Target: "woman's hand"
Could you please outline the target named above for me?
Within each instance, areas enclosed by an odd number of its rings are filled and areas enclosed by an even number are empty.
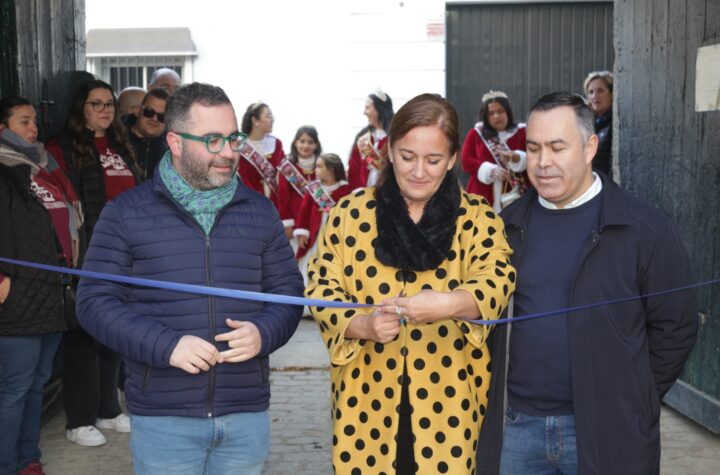
[[[390,342],[399,334],[401,326],[401,316],[396,313],[389,313],[377,308],[372,314],[365,314],[355,315],[350,322],[346,330],[346,338],[353,338],[370,340],[385,344]]]
[[[514,152],[510,151],[500,151],[499,154],[501,158],[505,163],[509,163],[510,162],[515,163],[519,161],[520,159],[520,155]]]
[[[6,276],[0,283],[0,304],[4,303],[8,296],[10,291],[11,285],[11,280],[10,278]]]
[[[508,171],[500,166],[496,166],[490,173],[490,177],[495,181],[503,181],[507,179],[509,175]]]
[[[397,297],[388,299],[381,302],[381,310],[387,313],[395,313],[401,315],[406,319],[414,323],[428,323],[449,317],[447,306],[447,293],[446,293],[426,289],[411,297]]]
[[[356,143],[358,149],[361,155],[367,156],[371,153],[372,147],[369,136],[366,134],[360,137],[359,137]]]
[[[367,156],[372,159],[370,163],[374,167],[379,170],[381,170],[385,167],[387,163],[386,159],[381,156],[377,154],[377,152],[373,149],[372,154]]]
[[[411,297],[397,297],[388,299],[381,302],[380,310],[387,313],[395,313],[402,316],[412,323],[430,323],[442,319],[453,318],[474,319],[479,317],[479,312],[472,296],[467,291],[459,290],[448,292],[440,292],[426,289]]]
[[[372,146],[368,143],[367,142],[362,144],[363,145],[358,147],[358,148],[362,156],[366,157],[375,155],[373,152]]]
[[[299,248],[304,248],[307,244],[308,240],[308,236],[302,235],[297,235],[296,238],[298,245]]]

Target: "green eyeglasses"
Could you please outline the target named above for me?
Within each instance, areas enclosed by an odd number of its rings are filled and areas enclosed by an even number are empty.
[[[236,132],[227,136],[223,136],[219,134],[211,134],[203,136],[198,136],[187,133],[179,132],[174,132],[179,136],[185,139],[200,142],[204,142],[208,151],[214,154],[220,153],[227,141],[232,151],[239,151],[245,143],[247,139],[247,135],[240,132]]]

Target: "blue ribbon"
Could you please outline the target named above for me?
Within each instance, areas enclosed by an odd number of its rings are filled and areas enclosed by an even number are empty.
[[[632,296],[571,307],[555,310],[535,313],[509,318],[490,320],[470,320],[470,322],[482,325],[488,325],[514,323],[521,321],[549,317],[598,307],[663,295],[715,284],[720,283],[720,279],[715,279],[681,287],[649,293],[644,295]]]
[[[235,290],[188,284],[184,284],[81,270],[29,262],[0,257],[0,262],[2,262],[54,272],[69,274],[78,276],[142,286],[190,293],[274,303],[333,308],[370,308],[378,305],[341,302],[325,300],[239,290]],[[714,279],[681,287],[649,293],[644,295],[632,296],[598,302],[571,307],[502,319],[486,320],[469,320],[469,322],[481,325],[495,325],[549,317],[609,305],[663,295],[720,283],[720,279]]]
[[[83,277],[155,288],[198,294],[266,302],[271,303],[327,307],[334,308],[358,308],[373,307],[373,305],[348,302],[341,302],[274,294],[270,294],[250,291],[236,290],[170,282],[110,274],[48,265],[11,259],[0,257],[0,261],[12,264]]]

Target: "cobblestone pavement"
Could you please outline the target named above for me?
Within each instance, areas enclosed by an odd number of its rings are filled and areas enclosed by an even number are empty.
[[[271,356],[271,372],[272,395],[270,412],[272,440],[269,458],[265,466],[264,475],[319,475],[331,473],[330,458],[331,446],[328,357],[314,322],[304,320],[290,343]],[[105,446],[94,448],[81,447],[67,441],[64,436],[65,417],[61,412],[43,427],[41,445],[46,474],[51,475],[98,474],[119,475],[132,474],[129,446],[129,435],[105,431],[108,442]],[[661,419],[663,452],[661,473],[671,475],[717,475],[720,464],[720,436],[711,433],[670,409],[663,408]]]

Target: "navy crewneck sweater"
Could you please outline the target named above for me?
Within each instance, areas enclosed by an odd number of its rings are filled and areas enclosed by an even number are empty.
[[[515,294],[515,315],[522,315],[565,308],[570,305],[572,282],[580,261],[583,250],[591,238],[593,232],[599,225],[601,198],[600,194],[576,208],[553,210],[545,208],[536,201],[532,204],[526,229],[525,242],[520,260],[516,266],[518,278]],[[536,416],[565,415],[573,413],[573,403],[568,334],[568,313],[556,316],[514,323],[511,331],[508,388],[509,406],[519,412]]]

